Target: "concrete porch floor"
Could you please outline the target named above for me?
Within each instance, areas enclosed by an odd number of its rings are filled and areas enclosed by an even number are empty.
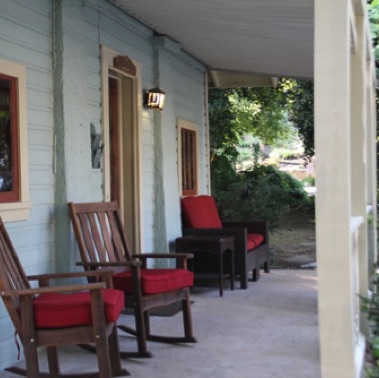
[[[148,359],[123,360],[123,366],[136,378],[215,378],[233,377],[240,378],[320,378],[320,370],[317,307],[317,279],[315,270],[272,270],[270,274],[263,274],[258,282],[249,284],[248,290],[240,290],[236,281],[237,289],[231,292],[226,282],[223,298],[219,297],[217,285],[210,287],[193,289],[192,299],[194,303],[192,307],[194,331],[199,343],[190,345],[171,345],[150,342],[149,347],[155,357]],[[95,370],[97,365],[95,355],[75,347],[67,347],[62,350],[61,357],[62,371]],[[152,317],[152,330],[161,333],[167,332],[181,334],[181,313],[168,317]],[[134,338],[128,337],[119,331],[121,350],[131,350],[135,348]],[[10,378],[16,376],[7,372],[0,372],[0,378]],[[132,317],[124,314],[121,322],[132,323]]]

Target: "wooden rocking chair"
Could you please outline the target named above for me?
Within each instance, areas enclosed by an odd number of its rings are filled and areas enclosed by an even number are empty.
[[[124,297],[121,291],[113,289],[106,289],[106,282],[51,287],[47,286],[51,279],[88,276],[101,276],[110,284],[113,271],[107,270],[99,272],[83,272],[63,274],[49,274],[27,277],[20,263],[8,234],[0,217],[0,294],[22,344],[26,362],[26,369],[12,367],[5,369],[16,374],[26,376],[30,378],[47,377],[90,377],[109,378],[129,375],[128,371],[121,367],[119,355],[116,322],[124,305]],[[61,374],[59,365],[57,347],[62,345],[84,343],[95,343],[97,352],[98,366],[99,371],[92,373],[68,374]],[[46,347],[49,372],[40,372],[37,347]],[[40,287],[32,288],[29,283],[30,280],[38,280]]]
[[[121,356],[134,357],[152,357],[151,353],[147,349],[146,340],[173,343],[195,343],[196,340],[193,335],[189,289],[193,284],[193,273],[187,270],[187,264],[186,259],[192,255],[184,254],[164,254],[152,253],[132,255],[116,202],[109,202],[105,203],[84,203],[80,204],[68,203],[70,214],[79,248],[84,269],[89,270],[111,266],[115,273],[113,280],[114,287],[124,291],[127,302],[131,302],[135,312],[135,329],[122,325],[117,325],[120,329],[130,334],[137,336],[138,352],[121,353]],[[184,329],[184,337],[179,337],[156,335],[151,334],[149,320],[149,310],[169,305],[178,301],[182,303]],[[146,263],[149,258],[177,259],[177,268],[167,269],[148,269]],[[142,266],[130,266],[135,259],[142,261]]]

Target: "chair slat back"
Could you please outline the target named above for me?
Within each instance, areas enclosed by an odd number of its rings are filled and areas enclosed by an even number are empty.
[[[4,224],[0,216],[0,291],[4,291],[11,290],[16,291],[30,288],[29,282],[19,260]],[[17,330],[21,335],[21,324],[19,310],[20,303],[17,295],[9,297],[2,297],[6,308]]]
[[[108,202],[106,203],[70,203],[68,204],[75,234],[78,244],[81,256],[83,262],[119,262],[131,260],[131,250],[127,240],[126,234],[122,224],[120,214],[116,202]]]

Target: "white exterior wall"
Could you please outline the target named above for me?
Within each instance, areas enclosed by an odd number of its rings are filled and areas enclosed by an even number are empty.
[[[27,2],[19,0],[2,0],[0,7],[0,58],[14,62],[25,66],[27,71],[27,115],[29,170],[29,194],[32,205],[28,221],[6,223],[7,228],[27,274],[51,271],[54,265],[54,226],[53,222],[54,192],[53,151],[53,112],[52,65],[52,24],[51,20],[52,4],[51,0],[38,0],[31,2]],[[14,341],[12,324],[1,300],[0,305],[0,370],[16,361],[18,352]]]

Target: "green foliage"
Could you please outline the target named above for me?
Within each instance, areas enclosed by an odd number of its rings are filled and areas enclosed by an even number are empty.
[[[261,220],[265,220],[269,222],[271,229],[277,227],[284,215],[288,214],[292,210],[302,206],[308,206],[310,202],[309,198],[300,182],[288,174],[280,171],[275,166],[267,166],[256,164],[253,169],[236,173],[236,172],[230,169],[223,180],[219,175],[212,171],[212,194],[216,199],[220,211],[220,215],[223,220],[249,220],[254,219]],[[224,174],[222,168],[218,173]]]
[[[313,87],[308,83],[291,80],[282,80],[276,88],[211,89],[209,94],[210,149],[212,192],[218,202],[222,217],[229,220],[244,219],[259,219],[268,220],[272,228],[276,227],[283,216],[299,204],[310,203],[308,197],[299,181],[273,167],[268,167],[257,165],[259,151],[256,137],[264,144],[282,143],[286,138],[293,137],[294,129],[288,118],[292,121],[295,127],[301,130],[300,137],[304,140],[310,138],[306,145],[308,154],[313,152]],[[236,165],[239,155],[239,148],[245,135],[251,135],[255,137],[255,145],[247,146],[242,142],[244,150],[240,149],[242,153],[253,155],[255,164],[252,170],[236,173]]]
[[[370,27],[372,36],[374,53],[375,58],[376,62],[376,76],[379,77],[378,67],[379,55],[379,2],[378,0],[374,0],[369,2],[368,7],[368,11],[370,22]]]
[[[366,314],[370,325],[370,331],[371,335],[368,340],[368,351],[366,355],[366,360],[367,364],[366,369],[366,374],[368,378],[379,378],[379,296],[378,292],[379,286],[379,274],[376,272],[373,276],[373,291],[370,298],[360,297],[361,301],[361,311]]]
[[[314,145],[314,97],[313,82],[309,81],[298,81],[290,79],[282,79],[279,85],[279,89],[282,90],[285,95],[285,104],[288,114],[289,121],[295,126],[303,143],[305,156],[310,157],[315,154]]]
[[[209,94],[210,148],[212,160],[215,155],[225,154],[236,157],[238,153],[237,148],[240,140],[244,135],[249,134],[260,139],[263,144],[274,145],[294,137],[293,125],[296,128],[304,145],[304,152],[306,156],[314,156],[314,143],[313,84],[309,82],[290,79],[282,79],[277,87],[269,88],[210,89]]]
[[[304,188],[305,187],[311,187],[315,186],[315,177],[311,176],[309,176],[301,180],[301,182]]]
[[[232,159],[236,158],[238,154],[238,146],[240,141],[244,135],[249,134],[259,138],[263,144],[271,144],[280,139],[285,139],[294,133],[287,121],[287,115],[280,99],[283,97],[283,93],[275,88],[240,88],[238,89],[210,89],[209,95],[210,152],[211,161],[217,156],[226,154]]]

